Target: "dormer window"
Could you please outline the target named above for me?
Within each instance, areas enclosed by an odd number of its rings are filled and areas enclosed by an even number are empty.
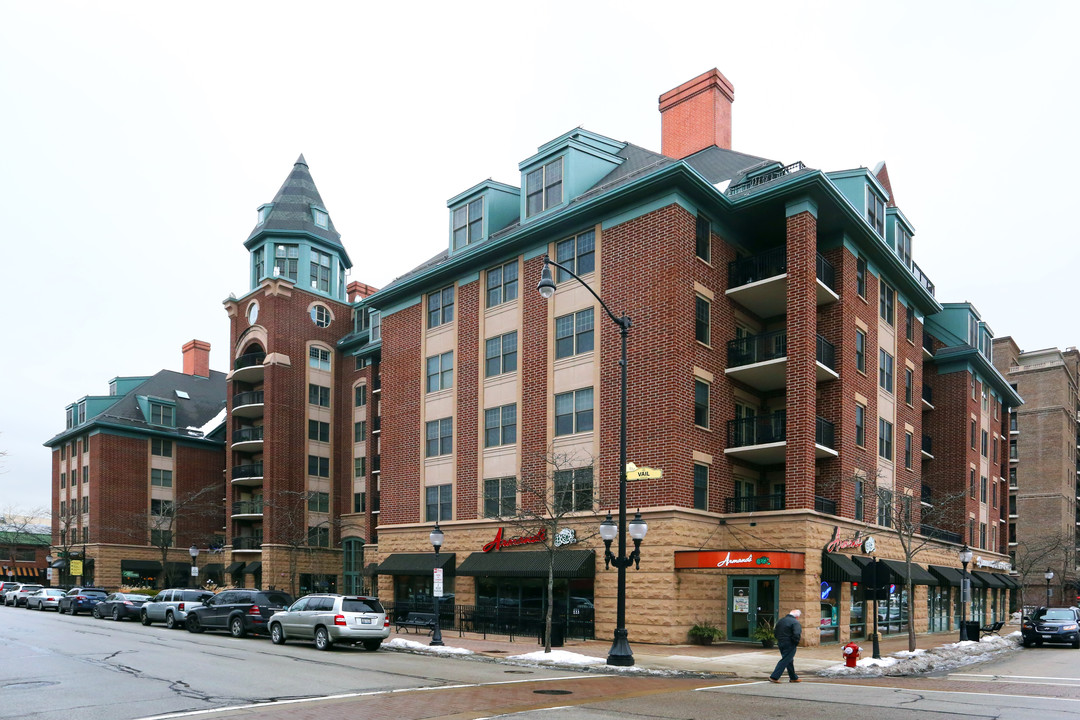
[[[483,213],[483,198],[478,198],[458,208],[453,211],[453,247],[457,249],[482,239]]]
[[[150,402],[150,423],[156,425],[171,427],[175,427],[175,407],[166,404],[155,402]]]
[[[66,429],[71,429],[74,425],[74,407],[68,407],[66,410]]]
[[[911,236],[905,228],[898,222],[896,226],[897,248],[897,253],[900,259],[906,267],[910,268],[912,263],[912,240]]]
[[[885,211],[884,202],[868,185],[867,190],[867,219],[869,223],[880,236],[884,238],[885,232]]]
[[[86,405],[85,401],[78,403],[77,410],[78,424],[83,424],[86,420]]]
[[[262,225],[265,223],[269,216],[273,207],[273,204],[266,204],[258,207],[258,216],[257,225]]]
[[[563,173],[561,157],[527,174],[526,179],[526,216],[529,217],[561,204],[563,195],[562,190],[562,181]]]
[[[381,341],[381,311],[374,310],[370,314],[370,341],[373,342]]]
[[[315,225],[320,228],[325,229],[329,229],[329,216],[327,212],[316,208],[312,208],[313,218]]]

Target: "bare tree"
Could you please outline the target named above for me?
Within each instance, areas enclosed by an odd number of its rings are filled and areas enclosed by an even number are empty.
[[[319,493],[312,491],[282,491],[276,492],[271,500],[264,499],[264,505],[272,509],[278,542],[284,544],[288,548],[290,593],[295,596],[298,591],[298,574],[300,559],[305,556],[309,562],[309,570],[315,570],[310,566],[318,549],[329,549],[332,543],[332,528],[341,523],[327,513],[323,519],[316,521],[309,513],[311,503],[319,501]]]
[[[1077,581],[1076,566],[1076,553],[1072,536],[1068,532],[1046,535],[1041,535],[1018,542],[1016,550],[1015,569],[1020,576],[1023,586],[1023,606],[1038,606],[1044,604],[1045,596],[1045,571],[1050,568],[1054,573],[1052,588],[1060,588],[1059,592],[1064,593],[1065,587],[1075,587]],[[1063,599],[1062,604],[1073,604],[1067,602]]]
[[[10,566],[14,566],[17,559],[17,550],[19,546],[30,546],[43,545],[49,542],[42,542],[43,527],[40,521],[50,514],[43,507],[24,512],[23,510],[14,506],[8,506],[0,512],[0,531],[7,535],[6,541],[0,551],[5,553]]]

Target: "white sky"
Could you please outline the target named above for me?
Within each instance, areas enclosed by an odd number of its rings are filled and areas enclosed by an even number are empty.
[[[487,177],[519,185],[517,164],[545,142],[577,125],[659,151],[658,94],[717,66],[735,85],[733,149],[833,171],[887,160],[898,204],[916,227],[915,259],[937,285],[939,301],[973,301],[999,337],[1012,334],[1024,349],[1078,344],[1080,333],[1073,317],[1078,248],[1074,212],[1078,161],[1075,34],[1079,3],[923,2],[885,3],[638,2],[456,3],[43,3],[0,0],[0,242],[7,272],[0,289],[5,344],[0,356],[0,507],[32,508],[49,504],[50,455],[41,443],[64,428],[64,405],[88,394],[105,394],[110,377],[181,369],[181,346],[194,337],[212,343],[211,367],[226,370],[228,327],[221,300],[248,291],[246,240],[260,204],[270,201],[302,151],[354,265],[351,278],[381,287],[447,244],[447,199]]]

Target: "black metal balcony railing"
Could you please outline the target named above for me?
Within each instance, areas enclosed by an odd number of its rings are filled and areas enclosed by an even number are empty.
[[[933,455],[932,448],[932,437],[924,434],[922,437],[922,446],[921,444],[922,451],[930,455]]]
[[[832,370],[835,370],[835,346],[821,335],[816,335],[816,359],[819,363]]]
[[[381,391],[381,375],[375,375],[372,381],[372,387],[373,391]]]
[[[262,352],[243,354],[235,360],[234,367],[237,370],[262,364],[266,357],[266,353]]]
[[[815,496],[815,511],[836,516],[836,501],[819,496]]]
[[[371,512],[375,513],[380,512],[380,493],[376,492],[372,494],[371,503]]]
[[[254,477],[263,477],[263,462],[254,463],[234,466],[232,474],[233,479],[249,478]]]
[[[781,330],[755,335],[749,335],[728,342],[727,349],[728,367],[738,367],[779,358],[787,356],[787,335],[786,331]]]
[[[951,543],[958,544],[962,543],[962,535],[958,533],[948,531],[928,525],[924,524],[920,526],[920,532],[923,536]]]
[[[381,457],[380,455],[374,455],[371,459],[371,468],[373,473],[381,471],[380,463]]]
[[[763,415],[747,418],[736,419],[728,421],[728,447],[742,447],[780,442],[786,441],[786,410],[781,410],[768,415]]]
[[[262,535],[257,535],[255,536],[239,536],[233,538],[232,545],[234,550],[248,550],[261,549],[262,541]]]
[[[372,432],[381,432],[381,416],[375,416],[372,421]]]
[[[1018,424],[1017,415],[1014,413],[1010,413],[1009,426],[1010,432],[1014,432],[1018,431]]]
[[[782,493],[775,494],[737,497],[725,498],[725,513],[741,513],[780,510],[785,509],[785,498]]]
[[[233,443],[261,441],[264,439],[264,429],[262,425],[255,427],[245,427],[233,431]]]
[[[835,448],[835,432],[833,423],[821,417],[816,417],[815,422],[815,443],[831,449]]]
[[[933,393],[932,386],[924,383],[922,387],[922,398],[927,404],[933,405]]]
[[[805,169],[805,165],[801,160],[796,162],[769,172],[760,174],[732,186],[727,189],[726,194],[730,197],[737,195],[773,181],[792,173]]]
[[[928,504],[932,504],[932,490],[930,486],[926,484],[922,484],[921,489],[921,502]]]
[[[922,334],[922,346],[924,349],[932,354],[933,352],[933,339],[931,335],[924,330]]]
[[[933,296],[935,295],[935,286],[916,263],[912,262],[910,268],[913,275],[918,282],[922,286]]]
[[[232,515],[251,514],[257,514],[261,515],[263,512],[263,501],[238,501],[233,503],[232,510]]]
[[[787,269],[786,247],[780,246],[754,256],[730,262],[728,266],[728,288],[731,289],[786,273]],[[835,291],[835,268],[819,252],[816,256],[816,277],[826,286]]]
[[[264,391],[250,391],[238,393],[233,396],[233,408],[246,405],[264,404]]]
[[[835,291],[835,270],[832,264],[819,253],[816,257],[816,278],[829,288]]]

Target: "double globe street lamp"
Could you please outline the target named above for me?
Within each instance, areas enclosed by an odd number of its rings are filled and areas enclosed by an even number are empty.
[[[429,540],[434,549],[433,583],[432,594],[434,609],[434,625],[429,646],[444,646],[441,632],[440,613],[439,605],[441,594],[441,588],[434,588],[434,572],[438,570],[439,564],[439,552],[444,540],[444,534],[436,521],[435,526],[429,535]]]
[[[627,415],[627,339],[632,320],[626,315],[616,316],[596,292],[571,269],[545,255],[540,280],[537,287],[539,293],[546,301],[555,294],[556,284],[552,277],[551,266],[555,266],[575,279],[593,295],[610,318],[619,329],[621,339],[620,378],[621,397],[620,406],[619,493],[619,517],[617,527],[609,514],[599,530],[605,543],[605,566],[615,565],[618,570],[616,626],[613,643],[607,658],[607,664],[614,666],[633,666],[634,662],[625,624],[626,588],[626,569],[631,563],[638,564],[640,557],[640,543],[647,531],[647,525],[638,512],[628,531],[635,544],[635,550],[628,556],[626,539],[628,534],[626,514]],[[618,555],[613,554],[609,547],[618,536]]]
[[[960,641],[964,641],[970,639],[967,634],[966,615],[966,603],[969,599],[970,591],[970,582],[967,571],[967,565],[971,561],[973,553],[969,547],[965,544],[959,552],[959,558],[962,564],[963,570],[962,582],[960,590],[961,610],[960,637]]]
[[[1046,582],[1046,606],[1049,607],[1051,603],[1051,589],[1050,584],[1054,576],[1054,572],[1048,567],[1044,575]]]

